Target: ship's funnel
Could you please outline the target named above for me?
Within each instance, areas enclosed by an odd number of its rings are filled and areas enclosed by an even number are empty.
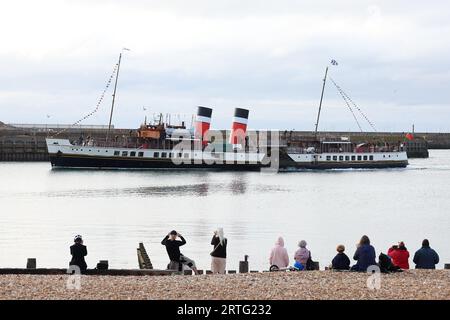
[[[199,139],[202,141],[202,145],[206,145],[208,141],[203,141],[204,136],[209,129],[211,120],[212,112],[213,110],[210,108],[199,106],[197,110],[197,113],[195,127],[195,138]]]
[[[241,146],[245,146],[245,138],[246,134],[249,111],[250,110],[239,108],[235,108],[232,126],[230,137],[230,144],[236,145],[240,144]]]

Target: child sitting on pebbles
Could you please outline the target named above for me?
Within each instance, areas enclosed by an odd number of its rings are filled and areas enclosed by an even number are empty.
[[[350,260],[348,256],[344,253],[345,249],[345,245],[338,245],[336,249],[338,253],[333,259],[332,262],[332,269],[335,270],[349,270],[350,268]]]

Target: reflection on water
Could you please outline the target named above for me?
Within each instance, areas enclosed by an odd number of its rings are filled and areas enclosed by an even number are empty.
[[[217,227],[223,227],[229,240],[229,267],[235,270],[245,254],[250,255],[250,268],[255,269],[267,268],[268,252],[279,235],[283,236],[291,259],[299,240],[306,239],[315,258],[323,268],[334,257],[336,244],[342,243],[347,246],[347,254],[352,255],[356,241],[363,234],[369,234],[378,254],[399,240],[405,241],[410,251],[414,251],[425,237],[429,238],[433,247],[439,251],[442,263],[450,261],[449,241],[450,209],[449,185],[450,177],[450,151],[432,151],[430,159],[411,159],[408,169],[307,171],[278,174],[262,174],[254,172],[161,171],[137,171],[51,170],[48,163],[0,163],[0,267],[24,267],[27,257],[36,257],[39,266],[54,267],[66,266],[68,259],[68,247],[74,234],[82,234],[89,249],[88,263],[93,267],[99,259],[108,259],[112,268],[137,268],[136,247],[139,241],[144,241],[155,268],[167,266],[166,252],[159,242],[168,231],[176,229],[186,236],[188,242],[181,252],[195,259],[201,268],[209,268],[210,238]]]
[[[215,182],[178,185],[154,186],[148,186],[116,188],[100,188],[86,189],[82,188],[67,190],[57,190],[41,192],[28,192],[16,193],[16,197],[27,198],[33,197],[42,198],[48,197],[51,198],[61,198],[70,197],[81,198],[104,197],[126,197],[130,196],[147,197],[204,197],[210,194],[220,193],[225,194],[241,195],[246,193],[246,182],[245,177],[234,177],[232,181],[228,183],[213,183]],[[288,189],[266,185],[258,185],[253,188],[260,193],[287,192]],[[0,194],[0,198],[7,196],[7,194]]]

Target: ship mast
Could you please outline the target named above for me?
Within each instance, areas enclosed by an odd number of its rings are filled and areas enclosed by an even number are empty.
[[[119,56],[117,67],[117,71],[115,81],[114,90],[112,96],[112,103],[111,108],[109,121],[107,134],[106,137],[106,144],[108,141],[111,128],[111,124],[113,115],[115,101],[117,86],[119,73],[121,60],[122,55],[122,51]]]
[[[316,123],[315,126],[315,130],[314,135],[315,139],[317,139],[317,135],[318,127],[320,116],[322,104],[324,92],[327,76],[328,70],[328,66],[327,66],[325,71],[325,75],[323,81],[323,85],[320,100],[319,106]]]

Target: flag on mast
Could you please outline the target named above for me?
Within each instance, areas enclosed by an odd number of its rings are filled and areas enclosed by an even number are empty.
[[[338,62],[336,60],[332,59],[331,62],[332,65],[337,66],[338,64]]]

